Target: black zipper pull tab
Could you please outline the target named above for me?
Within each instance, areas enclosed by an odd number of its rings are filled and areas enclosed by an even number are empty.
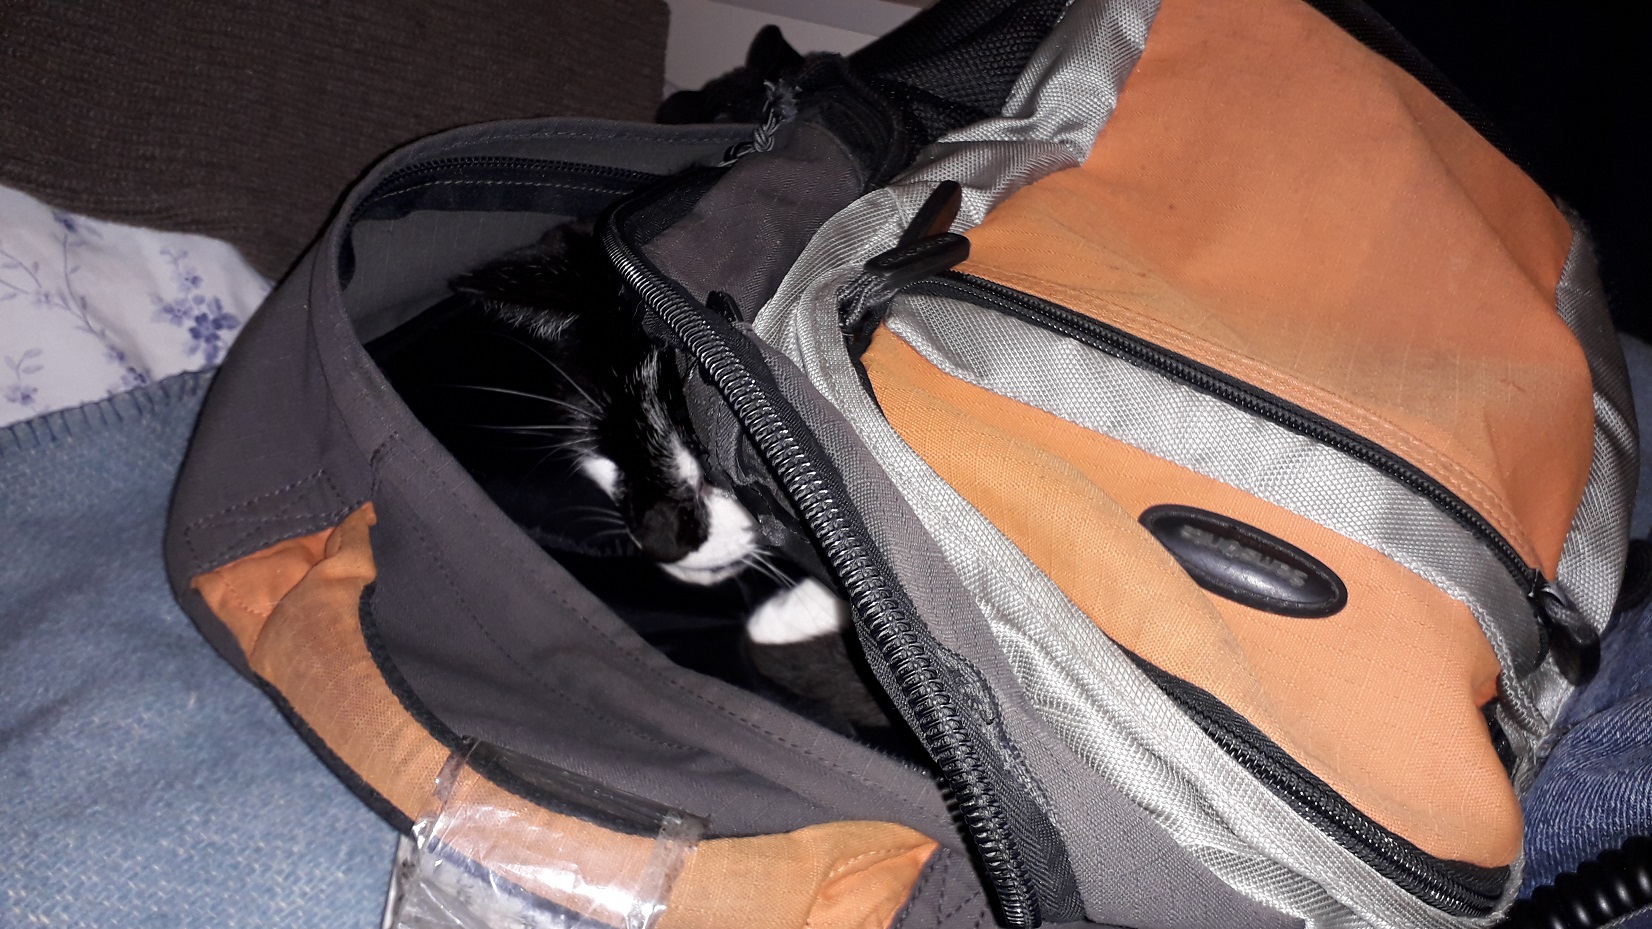
[[[1575,606],[1561,588],[1549,581],[1533,593],[1533,600],[1547,636],[1550,652],[1561,675],[1574,686],[1584,686],[1598,673],[1600,661],[1600,642],[1598,633]]]
[[[710,309],[728,321],[737,324],[745,322],[742,317],[737,302],[732,295],[720,290],[714,290],[708,293],[705,304]]]
[[[948,233],[961,208],[962,200],[961,186],[956,181],[946,180],[939,183],[920,207],[898,241],[896,249],[914,244],[918,241]]]
[[[864,352],[874,332],[886,316],[893,297],[901,288],[956,266],[968,258],[971,244],[964,236],[948,231],[961,206],[961,186],[953,181],[943,181],[937,186],[917,212],[894,247],[874,256],[866,262],[863,273],[844,289],[839,301],[840,325],[851,354],[857,357]]]

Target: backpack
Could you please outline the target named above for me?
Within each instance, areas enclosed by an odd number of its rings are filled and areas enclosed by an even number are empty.
[[[1594,669],[1619,586],[1638,465],[1634,413],[1586,231],[1474,126],[1474,114],[1363,6],[1295,0],[945,0],[851,58],[811,57],[769,84],[761,122],[661,126],[552,118],[469,126],[412,144],[387,158],[347,195],[329,229],[250,322],[215,379],[180,479],[167,532],[168,571],[179,600],[224,657],[265,690],[337,775],[451,873],[483,877],[517,909],[550,908],[549,925],[834,927],[1073,923],[1131,926],[1482,926],[1497,921],[1520,887],[1520,789],[1534,777],[1560,704]],[[671,661],[509,519],[407,408],[365,346],[413,331],[457,275],[573,219],[588,219],[657,338],[678,347],[693,427],[717,482],[737,493],[774,543],[836,585],[850,603],[865,665],[922,749],[922,763],[848,739],[772,701]]]

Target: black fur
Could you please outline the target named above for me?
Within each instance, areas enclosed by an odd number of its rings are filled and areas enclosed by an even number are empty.
[[[648,556],[664,563],[679,560],[707,539],[706,513],[697,489],[679,477],[672,437],[687,443],[686,410],[671,349],[653,344],[642,329],[637,302],[625,296],[620,282],[588,229],[565,225],[552,231],[537,245],[456,279],[452,289],[519,331],[546,364],[541,390],[546,401],[538,431],[558,438],[565,448],[579,455],[598,455],[615,463],[620,477],[614,500],[633,539]]]
[[[455,297],[368,346],[402,399],[503,510],[582,584],[628,622],[645,639],[677,663],[765,696],[836,731],[921,763],[923,755],[881,701],[851,637],[841,633],[786,645],[757,645],[745,635],[749,616],[807,576],[800,568],[776,559],[760,570],[741,570],[713,584],[690,582],[646,563],[669,564],[696,549],[708,536],[704,498],[679,475],[675,440],[696,451],[673,351],[648,339],[637,303],[626,291],[586,226],[557,228],[534,246],[496,261],[451,282]],[[615,463],[618,480],[613,500],[576,472],[579,459],[597,454]]]

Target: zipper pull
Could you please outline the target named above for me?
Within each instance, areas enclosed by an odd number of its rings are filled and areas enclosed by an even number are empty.
[[[909,223],[895,246],[869,259],[860,275],[845,288],[839,299],[840,327],[852,356],[859,358],[869,344],[873,333],[886,316],[894,295],[901,289],[922,279],[952,268],[968,258],[971,243],[964,236],[948,231],[961,207],[961,185],[949,180],[937,185]]]
[[[1598,633],[1577,609],[1562,589],[1552,582],[1546,582],[1531,595],[1557,668],[1566,680],[1575,686],[1583,686],[1593,679],[1598,671],[1600,662],[1600,642]]]

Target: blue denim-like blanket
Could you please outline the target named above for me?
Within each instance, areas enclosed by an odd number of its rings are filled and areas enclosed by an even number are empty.
[[[169,494],[209,376],[187,373],[102,401],[0,429],[0,926],[185,929],[373,928],[383,906],[396,835],[322,767],[266,698],[218,657],[174,603],[162,569],[161,538]]]

